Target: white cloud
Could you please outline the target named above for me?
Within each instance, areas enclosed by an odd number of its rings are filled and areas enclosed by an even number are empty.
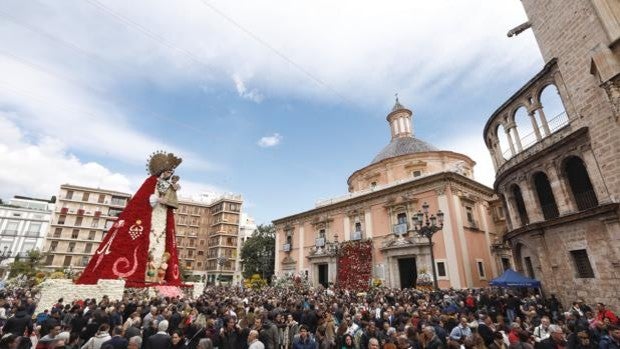
[[[442,143],[438,144],[439,148],[442,149],[454,151],[468,156],[476,162],[474,169],[474,178],[479,182],[493,189],[493,184],[495,180],[495,172],[489,152],[484,143],[483,139],[479,136],[479,132],[464,132],[459,135],[454,135],[445,139]]]
[[[84,163],[66,150],[66,145],[59,139],[48,137],[43,138],[37,142],[31,142],[15,123],[11,122],[6,113],[0,113],[0,177],[0,197],[7,199],[15,195],[26,195],[46,198],[58,193],[60,185],[66,183],[97,187],[126,192],[131,192],[130,180],[124,175],[114,172],[95,162]]]
[[[272,134],[274,135],[269,136],[265,136],[260,139],[257,143],[260,147],[266,148],[273,147],[279,145],[282,139],[281,135],[277,133]]]
[[[258,90],[254,89],[248,91],[246,87],[244,82],[238,74],[234,74],[233,79],[238,95],[243,98],[250,100],[256,103],[261,103],[264,97]]]
[[[299,3],[280,0],[255,1],[208,1],[212,8],[197,0],[172,5],[164,0],[122,2],[99,0],[107,7],[147,30],[152,35],[147,35],[88,2],[74,2],[69,5],[57,2],[38,3],[36,7],[27,1],[9,0],[4,9],[28,24],[40,27],[73,44],[73,49],[9,22],[0,31],[3,48],[35,60],[43,66],[63,73],[78,81],[86,80],[106,88],[120,81],[139,79],[170,89],[189,83],[228,86],[232,76],[235,90],[241,97],[257,102],[266,96],[342,101],[344,95],[348,101],[365,105],[390,104],[385,98],[398,90],[402,96],[414,96],[416,104],[455,82],[468,81],[467,89],[482,87],[495,76],[506,78],[530,68],[532,62],[540,63],[540,55],[530,30],[509,40],[505,32],[527,19],[519,0],[503,1],[486,0],[472,1],[418,1],[396,0],[387,3],[367,2],[362,7],[358,1],[350,0],[336,3],[326,0]],[[247,88],[247,77],[252,77],[253,88]],[[220,15],[231,17],[235,25]]]

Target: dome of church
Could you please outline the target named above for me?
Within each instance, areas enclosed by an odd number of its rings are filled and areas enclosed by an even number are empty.
[[[372,160],[371,164],[379,162],[385,159],[399,156],[409,154],[422,152],[437,151],[438,149],[434,146],[428,143],[410,136],[406,137],[393,138],[389,144],[381,150],[377,156]]]

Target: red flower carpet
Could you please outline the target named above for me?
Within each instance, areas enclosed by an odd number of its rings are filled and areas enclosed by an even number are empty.
[[[347,241],[342,243],[340,249],[340,254],[338,258],[338,268],[337,277],[338,283],[337,287],[355,291],[365,291],[369,288],[372,275],[372,240],[362,240],[360,241]]]

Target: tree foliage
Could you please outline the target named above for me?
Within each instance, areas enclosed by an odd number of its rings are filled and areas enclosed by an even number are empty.
[[[252,235],[243,245],[241,252],[241,258],[243,261],[243,269],[242,273],[245,278],[249,278],[255,274],[260,275],[263,279],[270,280],[274,273],[275,253],[275,226],[271,225],[259,225]]]
[[[45,258],[45,254],[37,249],[34,249],[27,252],[27,257],[20,257],[19,255],[15,257],[13,263],[10,264],[9,273],[9,279],[17,276],[24,275],[31,277],[35,276],[38,272],[44,258]]]

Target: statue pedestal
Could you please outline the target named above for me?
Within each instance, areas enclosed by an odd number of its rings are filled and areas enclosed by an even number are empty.
[[[40,284],[41,294],[37,307],[36,313],[42,312],[46,309],[51,309],[58,300],[63,297],[65,304],[79,299],[94,298],[99,302],[106,294],[111,301],[123,299],[125,289],[125,280],[120,280],[102,279],[93,285],[75,284],[71,279],[49,279]],[[148,297],[174,297],[181,296],[198,297],[204,292],[205,283],[187,283],[193,287],[187,288],[181,288],[177,286],[157,286],[149,287],[147,293]]]
[[[49,279],[40,284],[41,294],[37,307],[36,314],[46,309],[51,309],[52,306],[57,303],[58,299],[63,298],[65,302],[71,302],[79,299],[94,298],[100,301],[106,294],[110,300],[122,300],[125,287],[125,280],[99,280],[97,284],[91,285],[75,284],[71,279]]]

